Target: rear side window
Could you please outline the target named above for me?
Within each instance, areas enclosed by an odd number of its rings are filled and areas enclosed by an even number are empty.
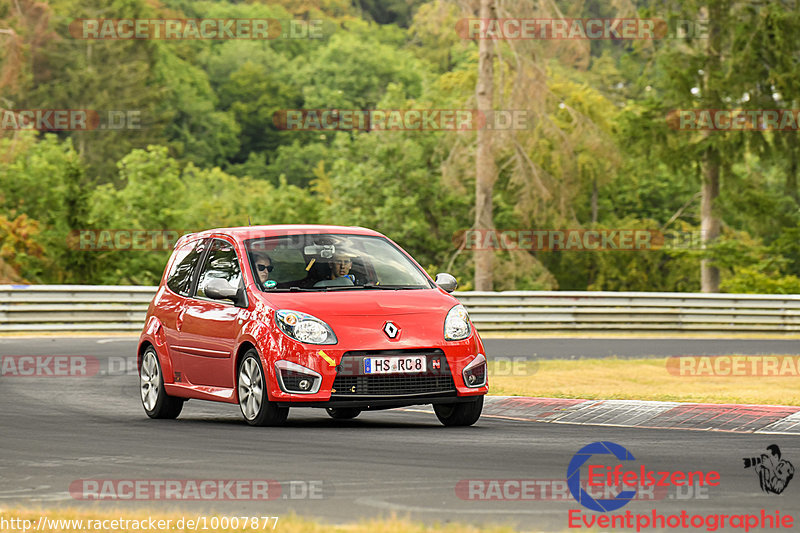
[[[238,287],[241,280],[241,272],[238,259],[233,245],[224,240],[214,239],[211,243],[209,252],[204,264],[197,287],[197,296],[201,297],[205,297],[204,288],[209,281],[215,278],[223,279],[233,286]]]
[[[169,275],[166,283],[169,289],[179,295],[188,297],[191,289],[192,276],[195,271],[206,245],[206,240],[201,240],[190,242],[185,244],[175,251],[175,259],[172,266],[172,270]]]

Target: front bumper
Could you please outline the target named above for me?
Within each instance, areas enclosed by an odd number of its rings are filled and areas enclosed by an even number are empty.
[[[310,346],[283,339],[281,349],[271,352],[279,354],[273,359],[266,361],[264,366],[272,374],[269,388],[270,400],[288,406],[383,408],[411,405],[437,403],[454,403],[463,397],[467,400],[488,393],[488,380],[482,387],[469,387],[465,382],[462,370],[479,355],[485,353],[479,338],[474,332],[468,339],[432,347],[395,346],[374,350],[345,349],[339,346]],[[412,356],[424,356],[427,360],[426,372],[417,373],[385,374],[366,374],[364,370],[364,358],[372,357]],[[319,387],[314,393],[287,391],[285,385],[289,382],[275,363],[284,360],[303,366],[320,378]],[[292,375],[296,383],[302,376]]]
[[[476,396],[459,396],[455,393],[431,394],[411,396],[386,397],[366,399],[341,399],[319,402],[311,401],[277,402],[277,406],[284,407],[340,408],[357,408],[363,410],[379,410],[418,405],[441,404],[449,404],[472,401]]]

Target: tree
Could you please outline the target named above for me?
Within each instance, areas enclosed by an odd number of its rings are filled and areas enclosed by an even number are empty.
[[[705,109],[765,109],[773,106],[760,96],[766,92],[762,52],[754,53],[753,44],[765,30],[763,13],[768,7],[725,0],[694,0],[668,4],[668,18],[706,22],[707,32],[680,39],[667,39],[644,50],[645,55],[650,54],[641,81],[651,90],[645,104],[650,111],[643,114],[643,120],[653,122],[654,112],[666,116],[678,110]],[[724,218],[719,205],[721,182],[734,176],[731,170],[737,162],[745,161],[748,152],[763,153],[769,149],[766,135],[761,131],[671,131],[665,126],[648,128],[650,136],[640,137],[651,146],[654,154],[673,168],[691,172],[699,178],[701,195],[700,219],[706,253],[701,263],[701,287],[704,292],[718,292],[720,285],[720,273],[714,248],[723,239]]]
[[[494,160],[492,131],[486,128],[482,128],[477,131],[475,166],[476,177],[475,198],[475,216],[474,229],[478,231],[490,231],[494,229],[493,216],[493,189],[496,178],[496,171]],[[478,76],[476,86],[476,102],[478,110],[489,111],[494,109],[493,99],[494,89],[494,48],[492,39],[484,38],[478,41],[479,53]],[[493,250],[475,249],[473,253],[475,264],[475,291],[492,291]],[[479,19],[485,20],[497,18],[493,0],[480,0]]]
[[[38,140],[36,135],[30,132],[24,132],[15,139],[0,139],[0,152],[6,155],[7,161],[0,161],[0,213],[7,213],[5,218],[11,224],[9,228],[31,228],[29,233],[35,236],[36,246],[41,247],[43,253],[28,253],[28,260],[20,264],[22,276],[33,281],[55,283],[72,281],[91,268],[90,261],[86,254],[71,248],[68,239],[70,231],[87,227],[89,182],[83,164],[69,139],[61,141],[55,135],[49,134]],[[8,230],[8,237],[26,232]]]
[[[723,15],[729,8],[729,0],[710,0],[708,7],[709,30],[706,48],[706,57],[702,90],[705,97],[704,101],[708,109],[720,109],[722,105],[720,81],[724,83],[724,77],[720,75],[722,48]],[[708,245],[715,242],[719,236],[721,223],[716,204],[719,194],[721,165],[719,149],[713,142],[708,142],[703,155],[703,174],[701,206],[701,227],[704,243]],[[706,292],[719,292],[720,276],[719,270],[708,257],[701,261],[701,291]],[[708,131],[704,134],[708,137],[712,134]]]

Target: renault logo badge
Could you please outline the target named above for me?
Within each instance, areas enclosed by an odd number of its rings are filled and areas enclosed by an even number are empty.
[[[399,333],[399,329],[396,325],[391,322],[386,322],[383,328],[384,333],[391,339],[395,339]]]

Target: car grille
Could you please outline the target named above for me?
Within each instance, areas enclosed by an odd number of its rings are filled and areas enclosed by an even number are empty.
[[[336,398],[362,396],[392,396],[434,394],[452,392],[456,390],[446,357],[441,350],[388,350],[386,351],[370,351],[348,352],[344,354],[333,387],[332,399]],[[428,372],[417,374],[393,374],[363,375],[363,359],[367,357],[398,356],[408,356],[411,355],[426,355]],[[435,359],[439,361],[439,368],[433,368]]]

